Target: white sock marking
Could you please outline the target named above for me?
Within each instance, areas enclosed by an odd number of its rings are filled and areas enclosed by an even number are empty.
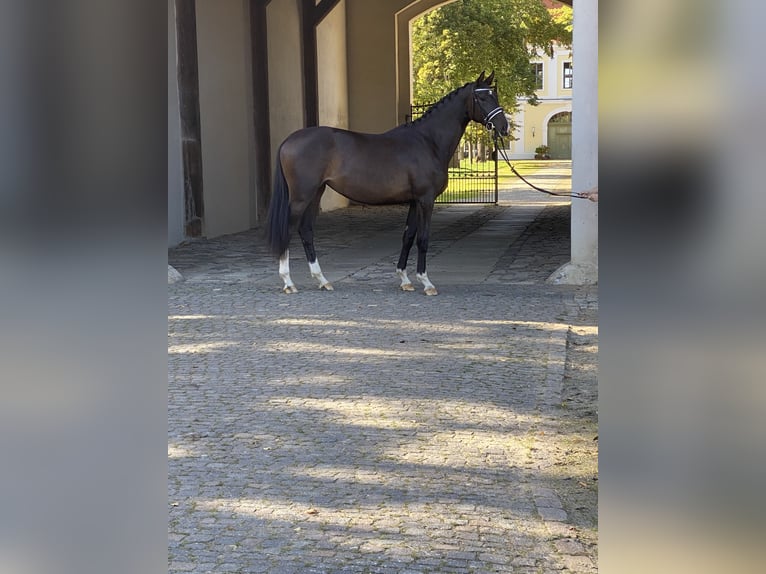
[[[398,269],[397,267],[396,272],[399,277],[401,281],[400,287],[404,290],[406,286],[411,286],[412,284],[405,269]]]
[[[284,282],[284,291],[291,291],[295,289],[295,288],[290,276],[289,261],[289,249],[286,249],[282,255],[279,260],[279,274]]]
[[[427,273],[422,274],[416,274],[417,279],[422,283],[426,292],[430,292],[428,291],[431,290],[435,293],[437,288],[433,285],[428,278]]]
[[[329,281],[325,277],[323,274],[317,258],[314,262],[309,262],[310,273],[313,277],[319,281],[320,288],[329,285]]]

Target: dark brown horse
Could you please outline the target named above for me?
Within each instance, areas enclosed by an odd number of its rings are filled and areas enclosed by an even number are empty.
[[[413,123],[401,125],[383,134],[366,134],[328,127],[310,127],[293,132],[280,146],[276,162],[273,193],[269,210],[267,236],[272,252],[279,257],[279,273],[284,282],[284,293],[297,292],[289,273],[289,244],[292,233],[297,229],[302,241],[312,276],[318,280],[320,288],[333,289],[321,271],[313,244],[313,229],[325,185],[356,202],[373,205],[410,204],[396,271],[401,281],[401,289],[411,292],[414,288],[407,275],[406,266],[412,245],[417,236],[418,257],[416,278],[423,284],[425,295],[437,295],[437,290],[427,277],[426,264],[430,223],[435,199],[447,188],[448,166],[469,121],[473,120],[503,135],[508,135],[509,125],[492,86],[494,72],[486,79],[483,72],[477,79],[449,93]]]

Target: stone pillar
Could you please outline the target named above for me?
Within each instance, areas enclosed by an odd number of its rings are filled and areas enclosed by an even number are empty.
[[[272,168],[276,161],[278,149],[284,139],[293,132],[303,127],[303,103],[300,24],[299,5],[295,0],[272,0],[267,6],[269,94]]]
[[[573,40],[573,88],[572,183],[573,191],[586,191],[598,185],[598,0],[587,2],[578,2],[574,7]],[[566,284],[593,284],[598,282],[598,203],[580,199],[573,199],[571,213],[571,261],[557,270],[548,280],[553,283]]]

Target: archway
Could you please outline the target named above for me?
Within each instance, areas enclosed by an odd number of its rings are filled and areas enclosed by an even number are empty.
[[[397,118],[400,123],[405,121],[410,112],[410,106],[412,102],[412,89],[411,50],[410,27],[411,21],[428,12],[444,5],[450,4],[458,0],[418,0],[396,13],[397,77]]]

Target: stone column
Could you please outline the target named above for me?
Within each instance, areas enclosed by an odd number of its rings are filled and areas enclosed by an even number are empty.
[[[573,86],[572,185],[573,191],[586,191],[598,185],[598,1],[594,0],[589,2],[578,2],[574,8],[573,41]],[[593,284],[598,282],[598,203],[580,199],[573,199],[571,213],[571,261],[560,268],[549,278],[549,282],[564,284]]]

